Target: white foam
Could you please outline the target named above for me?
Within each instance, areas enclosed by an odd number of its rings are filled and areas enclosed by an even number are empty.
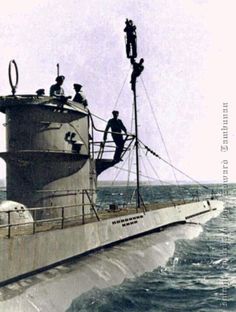
[[[35,283],[33,277],[31,287],[27,287],[20,292],[10,299],[0,303],[0,310],[11,312],[15,312],[16,303],[21,308],[19,311],[26,312],[31,311],[56,312],[65,311],[70,305],[73,299],[86,292],[94,287],[103,288],[122,283],[127,278],[133,278],[145,273],[153,270],[160,266],[165,266],[169,258],[174,255],[175,247],[175,242],[179,239],[195,239],[202,231],[202,226],[199,224],[186,224],[172,227],[166,229],[162,232],[153,234],[139,238],[89,256],[81,258],[78,262],[66,267],[61,266],[56,269],[52,269],[53,277],[46,279],[44,277],[46,273],[42,273],[37,276],[40,282]],[[209,218],[202,218],[202,223],[207,221]],[[22,283],[18,281],[17,285]]]

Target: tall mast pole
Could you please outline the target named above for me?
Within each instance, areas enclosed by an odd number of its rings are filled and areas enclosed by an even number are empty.
[[[124,30],[126,33],[126,50],[127,58],[130,59],[131,63],[133,66],[133,71],[131,75],[131,88],[133,92],[134,102],[135,124],[135,137],[136,159],[136,210],[141,207],[140,206],[140,198],[141,200],[140,191],[140,187],[139,164],[139,151],[138,128],[138,124],[137,107],[136,84],[136,80],[139,75],[140,77],[140,75],[144,68],[143,64],[144,60],[140,59],[139,63],[136,62],[137,52],[136,28],[136,26],[134,25],[132,20],[126,19],[125,23],[126,25],[125,29]]]
[[[140,185],[139,166],[139,150],[138,131],[138,121],[137,106],[136,87],[136,80],[133,89],[134,101],[134,105],[135,123],[135,140],[136,158],[136,207],[137,209],[140,208]]]

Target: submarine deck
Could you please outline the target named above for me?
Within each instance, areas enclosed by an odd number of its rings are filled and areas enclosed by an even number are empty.
[[[199,202],[198,200],[192,201],[186,201],[180,200],[180,201],[160,203],[144,204],[146,205],[138,209],[134,207],[127,207],[121,208],[117,210],[101,210],[97,212],[97,217],[94,215],[87,216],[83,219],[81,215],[77,215],[65,217],[59,217],[51,219],[38,219],[33,222],[21,223],[12,223],[8,224],[0,225],[0,238],[9,238],[14,236],[25,235],[32,235],[39,232],[43,232],[48,231],[68,228],[69,227],[78,226],[94,222],[97,222],[105,220],[137,214],[143,214],[148,211],[171,207],[181,205]]]

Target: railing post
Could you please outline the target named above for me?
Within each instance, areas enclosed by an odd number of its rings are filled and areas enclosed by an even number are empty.
[[[200,200],[199,197],[199,191],[197,189],[197,200],[199,201]]]
[[[35,234],[36,230],[36,210],[33,210],[33,234]]]
[[[10,212],[12,211],[7,211],[8,217],[8,238],[10,238],[11,234],[11,226],[10,221],[11,223],[10,216]]]
[[[214,200],[214,191],[212,189],[211,194],[211,200]]]
[[[92,127],[92,159],[96,158],[95,157],[94,144],[94,133],[93,124]]]
[[[82,190],[82,224],[85,224],[85,217],[84,204],[85,204],[84,199],[84,190]]]
[[[96,210],[94,204],[91,199],[87,191],[88,190],[84,190],[86,194],[92,208],[98,221],[100,221],[100,219]]]
[[[61,218],[62,218],[61,223],[61,229],[65,228],[64,227],[64,207],[62,207],[62,211]]]

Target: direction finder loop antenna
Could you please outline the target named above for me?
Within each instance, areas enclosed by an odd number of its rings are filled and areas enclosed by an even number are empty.
[[[18,83],[19,77],[17,64],[16,64],[15,60],[11,60],[9,63],[8,71],[9,81],[12,91],[12,95],[14,96],[16,92],[16,90]],[[16,81],[15,79],[15,84],[13,84],[12,79],[12,73],[11,69],[13,63],[15,70]]]

